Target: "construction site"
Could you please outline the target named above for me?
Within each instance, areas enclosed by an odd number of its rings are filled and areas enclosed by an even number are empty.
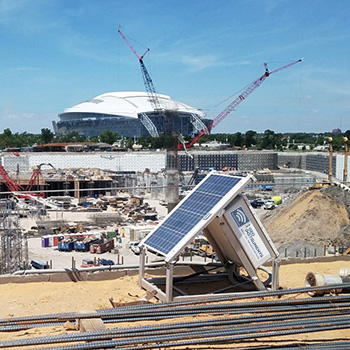
[[[350,279],[350,204],[348,139],[344,137],[344,153],[334,154],[332,146],[333,139],[328,137],[329,151],[325,153],[281,153],[277,151],[194,149],[200,139],[208,134],[270,76],[300,63],[302,58],[270,71],[265,62],[263,74],[247,86],[211,121],[194,109],[180,111],[171,105],[167,96],[157,94],[143,60],[148,50],[141,57],[121,31],[117,31],[139,61],[146,94],[128,96],[137,108],[127,117],[105,113],[109,118],[88,121],[88,113],[104,114],[97,108],[111,97],[125,98],[124,94],[104,94],[78,106],[89,107],[85,112],[75,113],[74,107],[63,113],[57,132],[89,130],[92,134],[97,123],[100,129],[107,124],[127,130],[132,124],[136,135],[171,135],[173,143],[164,150],[117,151],[110,148],[79,144],[42,145],[31,152],[2,152],[0,166],[1,198],[0,205],[0,290],[2,297],[0,312],[0,349],[251,349],[350,349]],[[192,137],[186,142],[181,132],[184,122]]]
[[[308,160],[303,162],[305,168],[287,168],[277,165],[287,161],[274,152],[252,152],[245,155],[247,165],[251,154],[251,168],[226,169],[230,159],[225,152],[207,151],[207,160],[198,171],[179,170],[176,190],[181,202],[169,212],[168,205],[174,194],[166,169],[133,171],[78,167],[65,168],[53,157],[30,170],[31,155],[3,154],[3,162],[10,170],[1,167],[3,199],[1,203],[1,266],[0,287],[3,297],[3,306],[0,312],[1,349],[59,349],[144,348],[205,349],[231,348],[244,349],[345,348],[349,347],[348,323],[349,281],[350,194],[344,171],[348,155],[325,154],[318,163]],[[70,153],[77,165],[82,155]],[[272,160],[271,169],[265,167],[268,157]],[[178,233],[168,233],[171,226],[178,228]],[[214,205],[210,203],[220,194],[221,200]],[[206,217],[197,221],[195,211]],[[225,170],[213,170],[214,162]],[[187,216],[186,224],[180,224],[179,220]],[[322,170],[326,162],[328,167],[327,175]],[[239,219],[245,222],[243,232]],[[167,162],[167,153],[160,156]],[[253,171],[260,158],[262,163]],[[206,199],[201,203],[202,190]],[[95,155],[100,158],[107,153]],[[298,156],[291,154],[288,159]]]

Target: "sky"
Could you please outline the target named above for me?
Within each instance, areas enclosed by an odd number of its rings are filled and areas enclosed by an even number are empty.
[[[350,129],[350,1],[342,0],[146,0],[0,0],[0,132],[8,127],[14,132],[40,133],[42,128],[52,128],[52,120],[59,121],[57,115],[72,106],[104,93],[114,91],[145,91],[138,61],[118,33],[118,26],[140,55],[150,49],[143,59],[157,92],[204,111],[209,119],[215,118],[236,97],[239,92],[264,73],[264,62],[272,70],[302,58],[302,62],[271,75],[227,117],[213,129],[213,133],[233,133],[251,130],[262,132],[268,129],[278,132],[328,132],[335,128],[345,131]]]

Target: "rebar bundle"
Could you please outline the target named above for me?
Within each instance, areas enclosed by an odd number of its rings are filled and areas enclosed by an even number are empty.
[[[189,301],[158,304],[148,304],[99,310],[89,313],[65,313],[4,319],[0,320],[0,332],[36,327],[60,326],[66,321],[73,321],[78,318],[99,318],[110,325],[108,329],[77,333],[4,341],[0,341],[0,348],[20,347],[22,349],[35,346],[35,349],[67,350],[76,349],[129,349],[176,348],[180,346],[191,348],[213,344],[233,344],[240,349],[244,349],[243,342],[249,342],[249,350],[278,349],[349,349],[350,339],[338,339],[336,334],[332,340],[330,335],[324,343],[310,344],[303,341],[289,340],[289,345],[268,346],[258,342],[274,341],[285,335],[309,334],[307,338],[314,332],[333,331],[350,328],[350,295],[283,299],[270,299],[274,297],[289,294],[305,293],[305,289],[311,291],[323,289],[327,293],[338,286],[303,288],[270,292],[253,292],[254,296],[262,293],[267,300],[247,301],[252,295],[240,295],[229,300],[218,298],[209,302],[208,300],[193,300],[191,305]],[[112,326],[113,323],[147,321],[152,322],[140,325],[132,323],[129,327]],[[165,320],[166,323],[153,323],[157,320]],[[194,317],[191,319],[181,319],[181,317]],[[169,321],[174,318],[179,318],[179,321]],[[241,303],[236,301],[242,299]]]

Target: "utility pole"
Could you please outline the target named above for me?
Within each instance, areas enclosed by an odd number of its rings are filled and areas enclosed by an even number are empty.
[[[344,163],[343,180],[344,184],[347,185],[347,177],[348,173],[347,168],[348,170],[348,139],[347,137],[343,137],[343,139],[345,143],[345,156]]]
[[[332,181],[332,164],[333,148],[333,139],[332,137],[328,137],[329,145],[329,164],[328,179],[331,184]]]

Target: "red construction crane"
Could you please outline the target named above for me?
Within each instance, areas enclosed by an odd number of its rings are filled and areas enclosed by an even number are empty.
[[[49,166],[56,172],[57,172],[56,168],[50,163],[42,163],[37,166],[33,168],[33,172],[26,188],[25,191],[31,191],[33,186],[35,186],[38,188],[40,184],[40,176],[42,176],[41,169],[41,167],[45,165]],[[32,196],[45,198],[45,193],[39,192],[41,193],[33,193]]]
[[[24,188],[20,185],[14,180],[9,176],[5,168],[1,165],[0,166],[0,175],[3,179],[5,184],[11,192],[15,192],[24,191]]]
[[[118,32],[129,47],[134,54],[138,59],[140,64],[144,85],[146,90],[149,95],[151,104],[155,111],[161,111],[161,105],[156,94],[156,93],[153,82],[143,61],[143,59],[146,54],[146,53],[151,50],[148,48],[142,56],[139,56],[135,49],[133,47],[121,31],[119,26]]]
[[[0,177],[4,180],[4,184],[8,187],[8,189],[12,192],[19,198],[30,199],[29,195],[25,193],[31,191],[33,186],[39,187],[39,179],[41,175],[40,166],[36,169],[33,172],[25,189],[13,179],[11,178],[4,167],[4,166],[0,165]],[[45,193],[31,193],[32,196],[45,198]],[[20,192],[24,192],[22,193],[20,195]]]
[[[296,61],[283,66],[276,69],[270,72],[269,71],[266,63],[264,63],[265,69],[265,73],[260,77],[253,82],[233,101],[217,116],[212,120],[206,129],[202,129],[195,138],[192,139],[189,143],[185,144],[186,148],[190,148],[195,143],[202,137],[206,135],[234,110],[237,106],[241,103],[254,91],[264,82],[266,78],[272,74],[292,66],[302,61],[304,59],[300,59]],[[178,144],[178,148],[181,149],[183,148],[183,144]]]

